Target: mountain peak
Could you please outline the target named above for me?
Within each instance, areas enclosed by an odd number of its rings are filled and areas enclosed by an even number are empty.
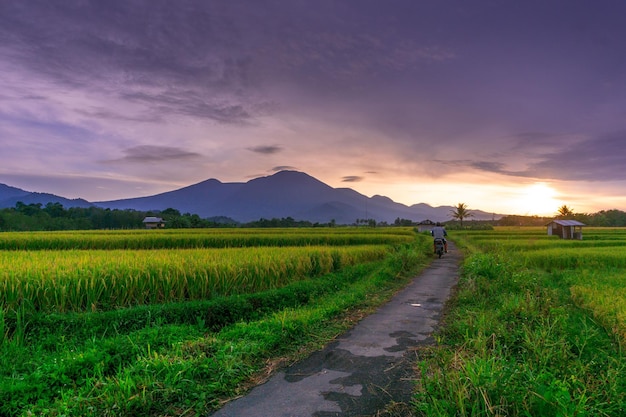
[[[8,198],[18,196],[30,194],[30,192],[22,189],[10,186],[0,183],[0,199],[4,198]]]
[[[371,200],[386,203],[393,203],[393,200],[390,198],[385,196],[379,195],[373,195],[371,198]]]
[[[208,179],[186,187],[151,196],[92,203],[99,207],[115,209],[132,209],[144,211],[154,211],[174,208],[183,213],[194,213],[204,218],[226,216],[243,223],[261,219],[282,218],[291,217],[295,219],[323,223],[334,221],[338,224],[352,224],[358,219],[365,218],[391,223],[398,217],[415,221],[430,219],[434,221],[444,221],[449,219],[450,207],[432,207],[423,203],[409,207],[384,196],[376,195],[370,198],[350,188],[334,188],[303,172],[292,170],[283,170],[270,175],[249,180],[248,182],[231,182],[223,183],[216,179]],[[78,206],[86,206],[91,204],[82,200],[70,200],[50,195],[29,192],[11,187],[0,185],[0,207],[13,207],[18,199],[26,204],[32,203],[61,202],[65,207]],[[476,220],[482,217],[481,213],[475,213]],[[2,199],[2,191],[7,192]]]
[[[256,178],[250,181],[253,181],[257,179],[292,180],[312,179],[318,181],[318,180],[311,176],[303,172],[294,170],[282,170],[273,174],[266,176]]]
[[[330,189],[333,188],[315,178],[303,172],[292,170],[283,170],[271,175],[257,178],[251,180],[246,184],[253,185],[258,185],[262,184],[266,187],[276,187],[279,192],[284,187],[294,188],[319,187],[326,189]]]

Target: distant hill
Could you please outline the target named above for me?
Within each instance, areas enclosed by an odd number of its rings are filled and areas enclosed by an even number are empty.
[[[219,203],[234,193],[244,183],[223,183],[215,179],[210,179],[199,183],[176,190],[163,193],[152,196],[118,200],[97,202],[93,204],[101,207],[115,209],[125,209],[130,208],[142,211],[159,210],[163,210],[167,208],[175,208],[183,213],[187,213],[197,214],[202,217],[220,216],[224,215],[229,217],[233,217],[220,212]]]
[[[17,198],[21,197],[26,196],[31,193],[27,191],[17,188],[9,186],[4,184],[0,184],[0,205],[4,200],[8,200],[12,198]]]
[[[52,194],[44,193],[30,192],[3,184],[0,184],[0,208],[6,208],[15,207],[16,203],[21,202],[27,205],[32,204],[42,204],[43,207],[48,203],[61,203],[65,208],[74,207],[88,207],[93,205],[84,199],[69,199]]]
[[[171,207],[183,213],[189,212],[203,217],[226,216],[243,223],[262,219],[290,217],[299,220],[326,223],[334,219],[338,224],[352,224],[358,219],[371,219],[393,223],[396,218],[400,218],[421,221],[427,219],[434,221],[450,221],[452,206],[433,207],[424,203],[408,206],[395,202],[384,196],[368,197],[348,188],[333,188],[309,175],[298,171],[282,171],[272,175],[254,179],[244,183],[223,183],[215,179],[210,179],[187,187],[153,196],[120,200],[94,202],[97,206],[114,209],[161,210]],[[472,209],[473,219],[480,220],[491,220],[494,214]]]
[[[419,222],[423,220],[444,221],[451,219],[452,206],[433,207],[424,203],[408,206],[379,195],[368,197],[349,188],[334,188],[305,173],[294,171],[282,171],[272,175],[254,179],[247,182],[223,183],[216,179],[211,179],[179,189],[151,196],[110,201],[89,202],[82,199],[70,199],[46,193],[35,193],[0,184],[0,208],[13,207],[19,201],[25,204],[61,203],[65,208],[94,206],[113,209],[132,209],[140,211],[161,211],[171,207],[183,213],[196,214],[203,218],[208,218],[224,216],[242,223],[266,219],[291,217],[296,220],[307,220],[313,222],[327,223],[334,219],[337,224],[353,224],[358,219],[372,219],[392,223],[398,218]],[[491,220],[495,214],[470,209],[474,220]]]

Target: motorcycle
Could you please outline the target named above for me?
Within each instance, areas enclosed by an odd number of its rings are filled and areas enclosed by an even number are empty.
[[[440,259],[445,251],[445,249],[444,240],[440,238],[436,238],[435,240],[434,238],[434,244],[435,252],[438,256]]]

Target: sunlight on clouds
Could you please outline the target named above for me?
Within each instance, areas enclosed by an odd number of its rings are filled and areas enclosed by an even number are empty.
[[[394,201],[409,205],[426,202],[432,206],[453,206],[461,202],[467,204],[470,210],[480,210],[497,214],[538,215],[553,216],[561,205],[571,203],[563,201],[562,195],[553,183],[541,182],[526,183],[510,182],[504,182],[497,176],[490,175],[465,173],[463,179],[460,175],[452,174],[453,179],[426,181],[417,181],[405,178],[389,182],[386,186],[370,177],[360,183],[351,184],[351,187],[366,195],[381,194],[388,196]]]

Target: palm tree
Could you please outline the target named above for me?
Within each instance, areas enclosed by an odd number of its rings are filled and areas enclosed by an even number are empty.
[[[452,217],[459,220],[461,228],[463,227],[463,219],[474,216],[473,215],[473,214],[469,212],[467,205],[464,203],[458,203],[455,207],[451,212]]]
[[[556,217],[564,218],[569,216],[573,216],[574,214],[573,210],[568,207],[567,205],[560,206],[557,213],[559,215]]]

